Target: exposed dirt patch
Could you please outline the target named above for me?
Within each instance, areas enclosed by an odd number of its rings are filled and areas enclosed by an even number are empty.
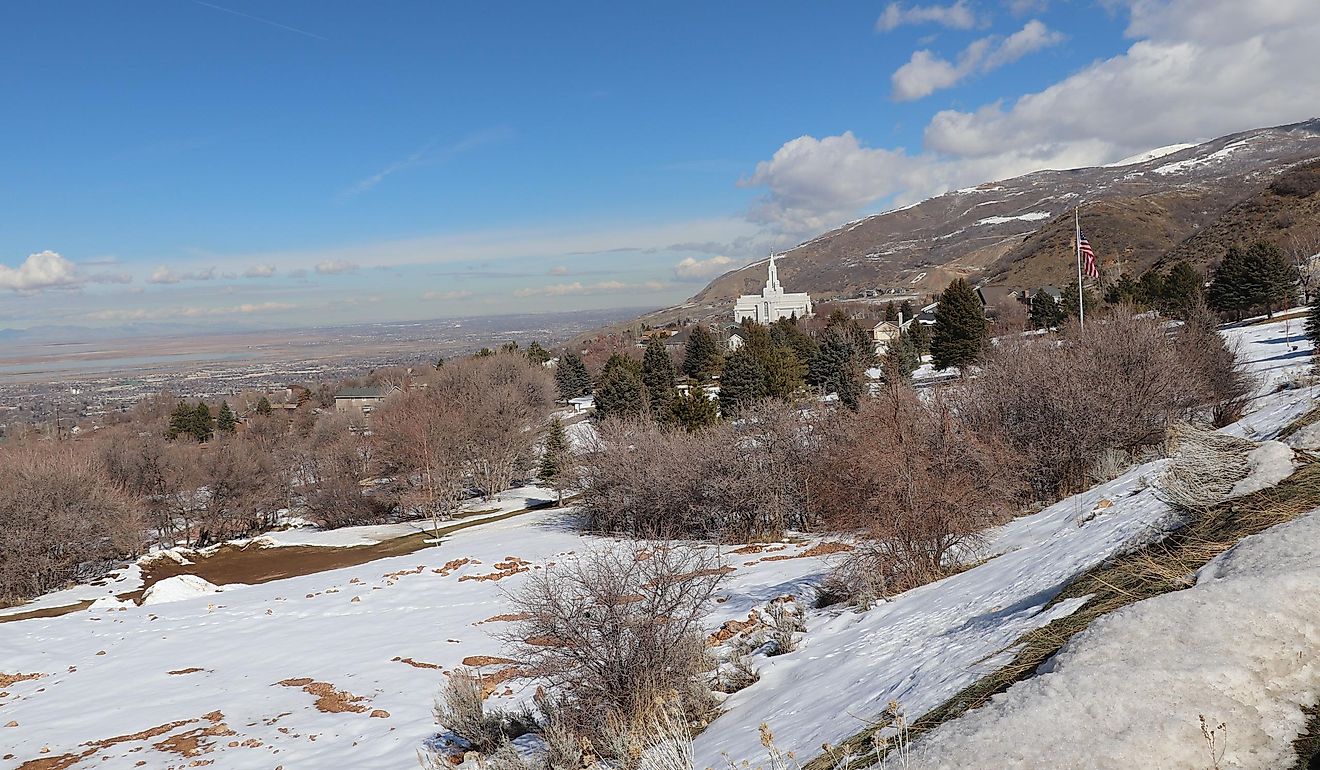
[[[172,675],[185,675],[206,670],[199,667],[189,667],[183,669],[167,671],[167,674]]]
[[[486,580],[497,581],[520,573],[530,571],[532,564],[515,556],[506,556],[504,560],[494,564],[495,572],[478,575],[464,575],[458,578],[460,582],[471,580],[486,581]]]
[[[367,705],[361,705],[369,699],[336,689],[332,685],[307,678],[295,678],[279,681],[278,685],[293,687],[298,687],[317,698],[314,705],[320,711],[324,713],[342,713],[346,712],[359,713],[367,711]]]
[[[493,656],[480,655],[470,656],[463,659],[462,665],[470,667],[479,667],[493,665],[513,664],[517,662],[511,659]]]
[[[370,718],[390,718],[390,712],[380,709],[374,709],[369,715]]]
[[[760,623],[757,613],[751,612],[746,620],[728,620],[715,632],[708,637],[707,646],[715,646],[721,644],[738,635],[754,628]]]
[[[200,727],[170,736],[152,745],[157,751],[175,753],[187,758],[197,757],[214,751],[216,738],[238,735],[221,721],[208,726]]]
[[[433,572],[444,577],[466,565],[472,563],[472,559],[468,558],[462,558],[449,561],[441,567],[433,570]]]
[[[391,660],[395,662],[400,662],[416,668],[427,669],[434,669],[439,670],[443,668],[441,665],[425,662],[417,661],[411,658],[396,657]]]
[[[819,557],[854,550],[853,546],[841,542],[831,541],[818,544],[799,553],[791,555],[779,555],[766,557],[761,561],[776,561],[793,559]]]
[[[47,676],[43,673],[17,674],[7,674],[0,671],[0,687],[8,687],[19,682],[36,680]]]
[[[498,622],[516,622],[528,619],[532,616],[527,613],[509,613],[494,616],[478,622],[473,625],[477,625]]]

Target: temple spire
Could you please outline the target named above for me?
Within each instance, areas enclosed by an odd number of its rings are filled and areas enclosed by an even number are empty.
[[[775,255],[772,253],[769,258],[768,277],[766,285],[766,289],[775,292],[781,292],[782,288],[779,282],[777,274],[777,269],[775,261]]]

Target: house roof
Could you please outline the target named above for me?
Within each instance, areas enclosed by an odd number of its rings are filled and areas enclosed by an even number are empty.
[[[339,391],[335,395],[335,399],[378,398],[382,398],[389,392],[386,388],[378,386],[366,387],[345,388]]]

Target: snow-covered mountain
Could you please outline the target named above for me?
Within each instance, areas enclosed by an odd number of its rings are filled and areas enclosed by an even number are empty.
[[[1107,166],[1062,170],[1046,170],[941,195],[915,205],[857,220],[788,250],[778,262],[783,284],[817,297],[850,296],[864,289],[901,289],[920,294],[941,290],[953,277],[969,277],[977,282],[1025,288],[1064,281],[1072,266],[1067,238],[1071,237],[1073,207],[1081,206],[1082,225],[1105,267],[1139,271],[1155,264],[1163,255],[1241,203],[1261,193],[1283,170],[1320,157],[1320,118],[1305,122],[1238,133],[1195,145],[1170,145]],[[756,291],[764,281],[763,270],[753,264],[718,277],[683,307],[682,315],[699,317],[723,313],[737,295]],[[1202,254],[1202,264],[1210,264],[1221,255]],[[664,319],[663,311],[646,320]],[[1039,237],[1057,233],[1060,238]]]

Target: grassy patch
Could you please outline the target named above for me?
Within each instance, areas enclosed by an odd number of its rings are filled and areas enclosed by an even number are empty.
[[[1071,598],[1091,597],[1079,610],[1023,636],[1012,646],[1019,649],[1013,661],[992,674],[985,676],[912,723],[909,735],[914,738],[985,703],[993,696],[1030,677],[1072,637],[1089,626],[1094,619],[1141,600],[1192,586],[1196,570],[1244,538],[1295,518],[1320,505],[1320,464],[1308,463],[1279,485],[1221,504],[1160,541],[1118,557],[1071,580],[1049,606]],[[886,750],[874,744],[874,729],[869,728],[845,741],[834,753],[866,757],[850,763],[847,768],[867,767],[880,761]],[[1320,748],[1319,727],[1314,710],[1311,714],[1311,744],[1298,744],[1298,752]],[[827,755],[809,761],[803,770],[828,770],[836,761]]]

